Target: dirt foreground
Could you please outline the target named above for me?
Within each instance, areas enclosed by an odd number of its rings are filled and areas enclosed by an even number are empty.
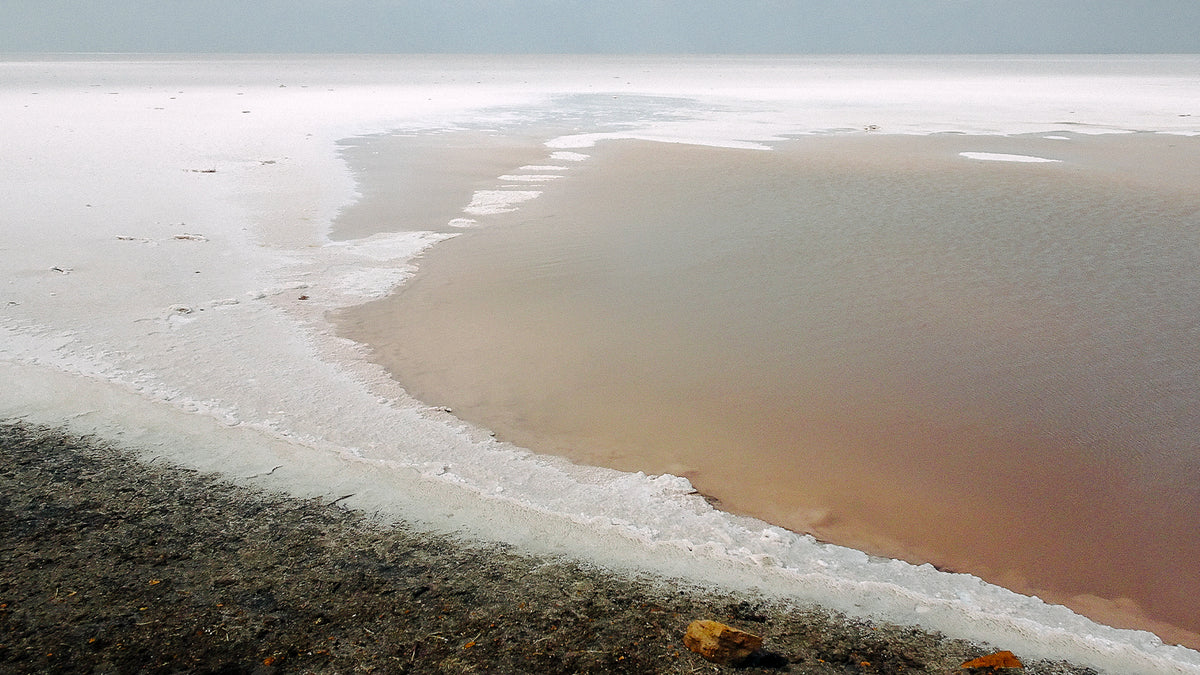
[[[916,629],[849,619],[815,607],[785,606],[746,596],[724,595],[658,578],[630,578],[574,560],[532,558],[501,545],[467,542],[394,524],[383,524],[323,500],[302,500],[240,487],[215,476],[141,460],[120,448],[10,421],[0,425],[0,673],[688,673],[733,671],[751,673],[962,673],[961,663],[1005,647],[976,645]],[[683,647],[685,627],[694,619],[714,619],[763,636],[765,653],[738,669],[713,665]],[[1061,662],[1026,662],[1023,672],[1060,675],[1096,672]]]

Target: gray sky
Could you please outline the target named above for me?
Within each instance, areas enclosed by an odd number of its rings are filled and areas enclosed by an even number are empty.
[[[153,52],[565,53],[1045,53],[1200,52],[1200,0],[0,0],[0,52],[94,51]]]

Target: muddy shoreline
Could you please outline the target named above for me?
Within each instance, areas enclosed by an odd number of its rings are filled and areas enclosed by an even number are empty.
[[[529,557],[502,545],[473,543],[417,531],[403,524],[384,524],[322,499],[302,500],[237,486],[213,475],[141,460],[123,449],[56,431],[9,422],[0,426],[0,672],[197,673],[373,672],[536,673],[672,673],[721,671],[684,648],[680,640],[689,621],[709,617],[764,635],[768,654],[740,673],[960,673],[959,664],[994,649],[910,628],[848,619],[814,607],[785,606],[742,595],[720,595],[658,579],[625,577],[572,560]],[[1026,673],[1095,673],[1064,663],[1027,663]]]

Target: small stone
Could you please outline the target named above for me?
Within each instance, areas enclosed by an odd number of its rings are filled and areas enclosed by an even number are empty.
[[[687,648],[711,662],[723,665],[732,665],[745,660],[761,648],[763,638],[711,620],[696,620],[688,626],[683,642]]]
[[[960,667],[964,669],[980,669],[985,668],[996,670],[1003,668],[1024,668],[1023,664],[1019,661],[1011,651],[1000,651],[995,653],[965,662]]]

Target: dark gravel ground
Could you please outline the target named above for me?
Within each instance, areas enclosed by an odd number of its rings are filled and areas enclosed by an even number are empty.
[[[92,440],[11,422],[0,424],[0,673],[705,673],[961,673],[960,663],[1005,646],[980,646],[907,627],[848,619],[817,608],[769,604],[752,597],[719,595],[660,579],[623,576],[566,559],[532,558],[503,546],[466,542],[397,525],[383,525],[326,501],[297,499],[256,491],[186,469],[146,464],[125,451]],[[736,669],[710,664],[681,645],[687,623],[699,618],[715,619],[764,636],[766,653],[756,663]],[[1095,672],[1060,662],[1027,663],[1023,672],[1060,675]]]

